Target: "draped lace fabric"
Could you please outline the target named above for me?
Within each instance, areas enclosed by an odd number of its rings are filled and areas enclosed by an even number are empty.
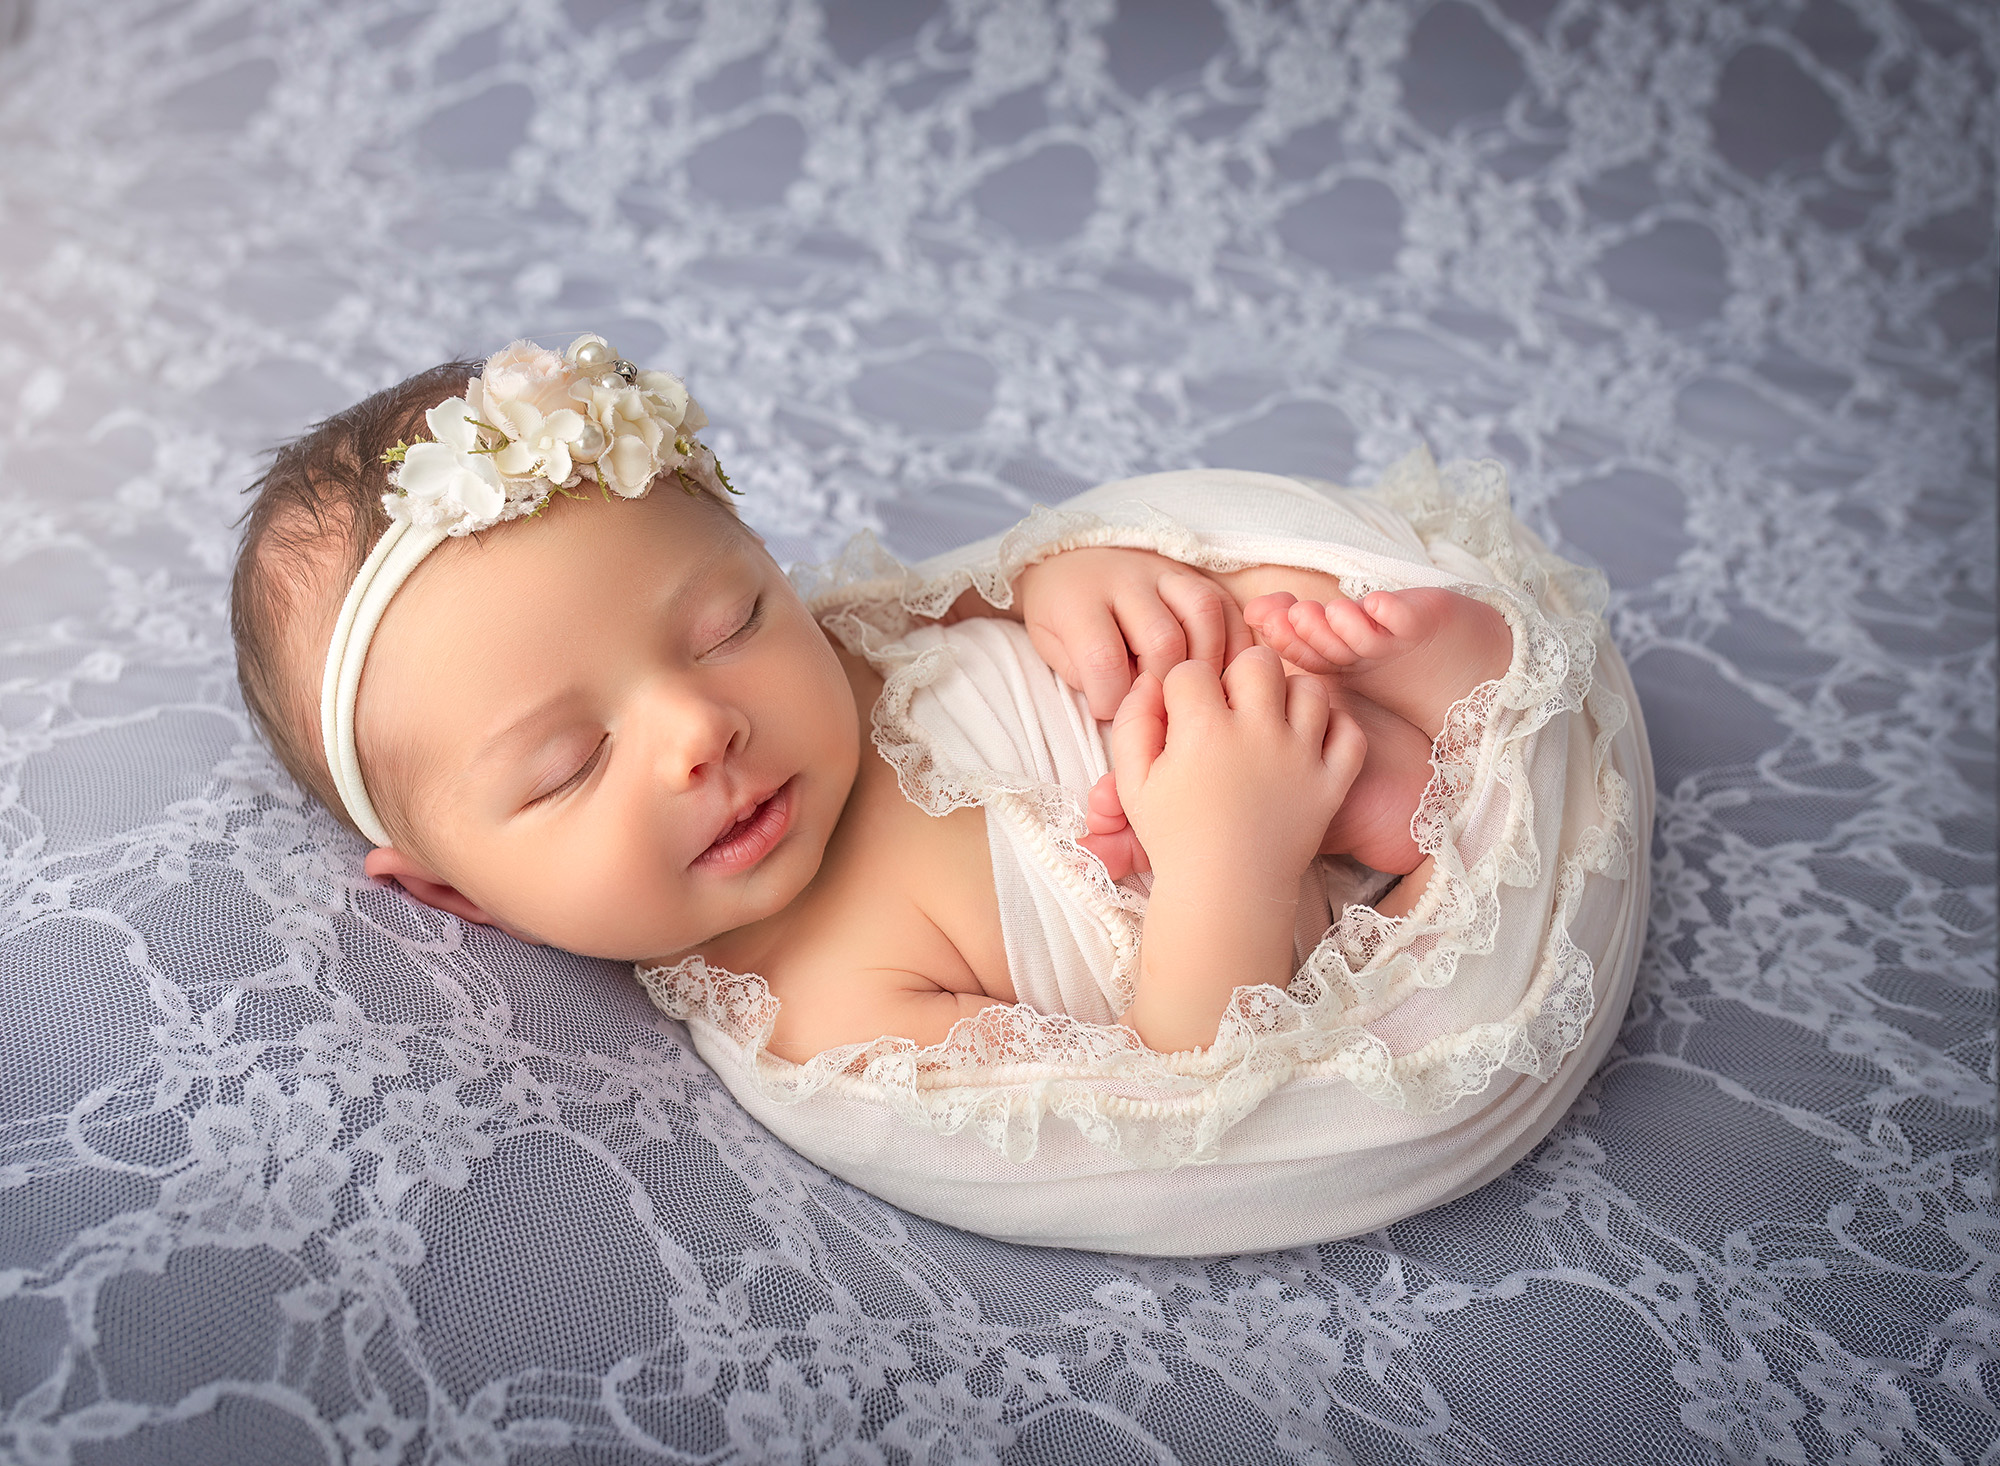
[[[1992,1181],[1996,14],[1982,0],[1297,0],[658,0],[0,1],[0,1459],[39,1462],[1340,1462],[1984,1462],[2000,1439],[2000,1246]],[[269,443],[425,364],[587,328],[689,379],[751,520],[785,561],[823,561],[866,528],[910,562],[1119,476],[1213,463],[1369,485],[1421,440],[1449,459],[1505,461],[1520,517],[1562,557],[1599,564],[1658,765],[1653,911],[1630,1009],[1599,1072],[1526,1159],[1460,1200],[1345,1243],[1196,1261],[1016,1249],[902,1213],[796,1156],[739,1105],[628,974],[462,927],[362,878],[355,844],[278,773],[234,698],[223,589],[241,495]]]
[[[1105,485],[998,537],[907,571],[864,547],[827,573],[801,572],[814,608],[886,677],[873,715],[874,740],[906,795],[933,815],[976,804],[985,811],[1018,1001],[963,1020],[942,1043],[921,1048],[905,1038],[835,1048],[790,1064],[765,1049],[778,1010],[762,979],[692,959],[639,975],[658,1003],[691,1024],[698,1048],[766,1124],[837,1173],[931,1217],[1014,1239],[1183,1253],[1295,1244],[1368,1229],[1437,1203],[1538,1138],[1501,1070],[1551,1080],[1595,1017],[1598,1042],[1570,1066],[1587,1072],[1623,1014],[1645,907],[1644,854],[1632,848],[1635,786],[1650,824],[1651,774],[1642,737],[1628,727],[1627,684],[1600,617],[1602,580],[1550,556],[1512,517],[1497,465],[1455,466],[1449,488],[1421,449],[1390,473],[1377,499],[1275,476],[1211,470],[1170,473]],[[1290,986],[1239,985],[1214,1042],[1198,1053],[1155,1054],[1114,1021],[1134,996],[1145,899],[1116,886],[1079,843],[1083,795],[1105,767],[1101,738],[1011,624],[922,625],[969,587],[1009,604],[1019,570],[1042,557],[1099,544],[1155,549],[1203,569],[1270,563],[1334,573],[1352,593],[1442,584],[1489,600],[1509,618],[1516,652],[1506,673],[1453,707],[1434,752],[1434,775],[1413,820],[1419,847],[1437,863],[1423,899],[1406,918],[1352,904],[1311,947]],[[1131,1168],[1228,1160],[1211,1173],[1164,1182],[1135,1180],[1118,1222],[1066,1207],[1075,1149],[1036,1163],[1044,1117],[1057,1116]],[[1291,1173],[1298,1196],[1287,1204],[1282,1173],[1263,1181],[1264,1204],[1229,1228],[1182,1224],[1196,1197],[1225,1199],[1247,1183],[1225,1136],[1277,1088],[1321,1080],[1318,1101],[1296,1100],[1280,1154],[1261,1135],[1248,1145],[1264,1169]],[[859,1155],[854,1104],[872,1104],[1020,1163],[1004,1213],[989,1213],[993,1171],[979,1156],[943,1160],[940,1147],[899,1143]],[[1383,1109],[1449,1116],[1450,1143],[1434,1178],[1415,1154],[1384,1158],[1402,1132],[1355,1114],[1354,1091]],[[1031,870],[1045,899],[1016,910],[1011,893]]]

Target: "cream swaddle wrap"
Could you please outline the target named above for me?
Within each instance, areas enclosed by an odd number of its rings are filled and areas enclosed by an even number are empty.
[[[1021,1002],[982,1010],[929,1049],[897,1037],[841,1047],[794,1065],[765,1049],[777,1006],[760,978],[689,961],[639,973],[657,1004],[687,1022],[696,1049],[760,1122],[826,1169],[913,1212],[1010,1241],[1146,1253],[1195,1254],[1284,1247],[1366,1232],[1469,1191],[1510,1167],[1560,1118],[1611,1043],[1628,997],[1646,920],[1652,772],[1627,673],[1605,634],[1601,580],[1554,557],[1512,517],[1497,465],[1436,467],[1418,452],[1367,493],[1258,473],[1198,469],[1106,484],[995,537],[905,569],[863,538],[835,565],[797,577],[822,623],[885,674],[873,735],[911,800],[933,812],[983,805],[1009,963]],[[1209,1049],[1162,1056],[1114,1021],[1131,997],[1146,897],[1136,882],[1117,886],[1080,846],[1085,792],[1107,768],[1102,732],[1010,621],[930,625],[969,586],[1001,606],[1019,569],[1054,552],[1091,545],[1132,545],[1219,572],[1267,562],[1334,573],[1350,594],[1420,585],[1446,586],[1494,604],[1515,630],[1513,665],[1452,710],[1413,829],[1437,870],[1416,908],[1398,921],[1361,904],[1368,874],[1343,861],[1316,861],[1303,888],[1300,967],[1288,989],[1239,987]]]

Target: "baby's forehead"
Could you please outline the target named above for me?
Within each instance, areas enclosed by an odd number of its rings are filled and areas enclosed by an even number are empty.
[[[430,556],[387,609],[372,658],[429,660],[448,667],[471,662],[493,674],[484,680],[505,691],[509,669],[541,677],[595,655],[607,645],[658,635],[663,620],[721,612],[709,605],[763,560],[757,539],[724,511],[633,502],[598,503],[585,500],[446,543]]]

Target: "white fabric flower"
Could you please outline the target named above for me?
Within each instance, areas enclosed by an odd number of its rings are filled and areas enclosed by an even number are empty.
[[[659,392],[621,384],[607,387],[602,381],[590,388],[589,415],[610,440],[610,446],[597,461],[598,471],[607,487],[627,498],[643,495],[660,471],[679,466],[685,457],[673,445],[673,425],[665,420],[665,406],[677,406],[684,412],[685,390],[679,392],[680,403],[673,403],[671,392],[663,399]],[[648,373],[652,376],[680,385],[665,374]]]
[[[645,398],[653,416],[661,420],[666,429],[680,430],[692,401],[683,383],[671,374],[655,371],[639,373],[635,387]]]
[[[565,485],[573,473],[572,448],[585,436],[586,420],[572,408],[560,408],[545,415],[527,402],[492,404],[489,397],[493,425],[505,432],[510,442],[493,457],[496,469],[506,477],[546,477],[552,485]]]
[[[402,492],[384,499],[391,516],[425,527],[447,526],[456,534],[483,527],[497,520],[508,499],[491,456],[480,451],[479,429],[471,418],[467,399],[455,397],[430,410],[425,417],[435,440],[411,445],[390,481]]]
[[[518,340],[487,361],[478,380],[483,401],[474,405],[490,414],[509,404],[527,404],[543,415],[571,405],[575,376],[564,358],[529,341]],[[496,417],[487,416],[485,420],[499,424]]]
[[[647,438],[649,448],[656,446],[665,431],[654,419],[645,394],[633,387],[622,385],[608,387],[601,384],[591,387],[588,409],[590,416],[613,438],[635,432]]]
[[[650,486],[657,472],[654,451],[638,433],[626,433],[615,438],[610,448],[598,461],[598,469],[608,487],[623,497],[634,498],[642,496]]]
[[[453,397],[426,411],[426,421],[436,442],[460,451],[470,453],[481,447],[477,415],[465,397]]]

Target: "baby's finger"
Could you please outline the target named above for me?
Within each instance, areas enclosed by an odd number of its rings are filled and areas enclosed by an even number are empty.
[[[1220,673],[1251,638],[1232,597],[1211,579],[1192,572],[1172,571],[1161,574],[1157,586],[1160,597],[1177,619],[1185,637],[1186,657],[1206,662]]]
[[[1100,602],[1074,608],[1059,625],[1059,632],[1075,674],[1069,683],[1083,693],[1093,717],[1100,720],[1113,717],[1132,685],[1132,668],[1124,635],[1110,607]]]
[[[1162,685],[1164,711],[1169,723],[1182,717],[1200,717],[1213,712],[1226,710],[1229,705],[1221,680],[1213,669],[1204,662],[1188,660],[1179,664],[1169,672]]]
[[[1309,746],[1322,748],[1331,712],[1331,705],[1326,684],[1320,677],[1300,675],[1285,677],[1285,709],[1287,722]]]
[[[1144,782],[1165,747],[1168,714],[1162,683],[1150,673],[1141,673],[1117,708],[1107,740],[1121,808],[1129,804],[1135,792]]]
[[[1284,717],[1286,710],[1286,678],[1278,655],[1268,648],[1252,648],[1239,657],[1225,672],[1222,679],[1230,707],[1240,712],[1271,717]]]
[[[1139,669],[1163,678],[1171,668],[1188,657],[1188,647],[1180,620],[1152,588],[1130,590],[1117,598],[1113,608],[1126,645]]]
[[[1233,662],[1244,651],[1256,643],[1256,637],[1241,611],[1236,607],[1233,596],[1225,594],[1224,599],[1227,624],[1224,663],[1225,667]]]
[[[1032,644],[1045,663],[1071,688],[1081,691],[1082,681],[1062,639],[1054,630],[1038,622],[1030,620],[1025,624]]]

